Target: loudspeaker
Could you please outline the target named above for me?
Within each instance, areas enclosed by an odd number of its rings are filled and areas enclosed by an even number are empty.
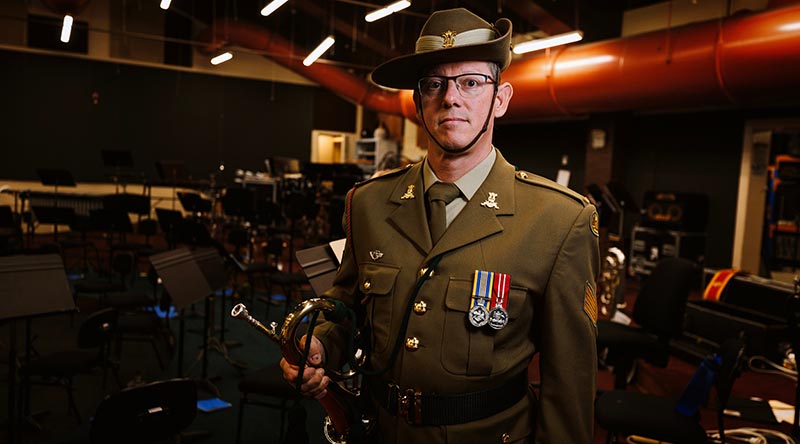
[[[691,232],[700,232],[705,231],[708,218],[708,209],[709,205],[707,196],[702,194],[661,191],[649,191],[645,193],[641,225],[645,227]]]

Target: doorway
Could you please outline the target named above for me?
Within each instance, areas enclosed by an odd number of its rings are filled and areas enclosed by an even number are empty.
[[[332,163],[345,163],[354,157],[355,133],[334,132],[319,130],[312,130],[311,162],[331,164]]]

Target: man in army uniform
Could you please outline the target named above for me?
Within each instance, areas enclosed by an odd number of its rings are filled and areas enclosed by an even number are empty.
[[[499,78],[510,62],[511,22],[502,18],[492,25],[463,8],[434,12],[422,29],[414,54],[393,59],[374,69],[372,81],[390,88],[413,89],[418,118],[428,135],[427,157],[421,162],[356,185],[348,196],[345,224],[349,236],[333,288],[325,294],[361,310],[369,344],[369,368],[384,374],[366,379],[377,416],[377,439],[389,443],[589,443],[592,438],[596,367],[596,324],[595,279],[599,265],[595,208],[582,196],[541,177],[515,169],[492,144],[494,120],[506,113],[514,88]],[[319,399],[327,394],[328,377],[318,364],[342,362],[347,342],[345,328],[325,322],[315,329],[301,392]],[[536,392],[528,384],[527,369],[535,353],[539,353],[540,387]],[[295,382],[299,369],[282,360],[285,379]]]

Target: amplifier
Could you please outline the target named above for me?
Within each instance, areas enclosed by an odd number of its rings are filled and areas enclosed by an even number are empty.
[[[633,229],[631,242],[630,267],[633,273],[641,275],[649,275],[657,262],[664,257],[681,257],[700,263],[704,262],[706,233],[697,233],[677,231],[671,231],[638,226]]]
[[[641,225],[645,227],[692,232],[700,232],[706,229],[709,205],[707,196],[702,194],[661,191],[647,191],[644,196],[644,203],[643,207]]]

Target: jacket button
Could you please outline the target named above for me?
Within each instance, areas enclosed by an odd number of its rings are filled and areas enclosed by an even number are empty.
[[[507,433],[503,433],[501,437],[502,443],[507,443],[511,441],[511,436]]]
[[[426,313],[427,311],[427,304],[423,301],[416,301],[413,307],[414,313],[421,315]]]
[[[419,271],[419,277],[422,277],[428,270],[428,268],[426,266],[425,268],[421,268]],[[429,277],[432,277],[434,274],[434,270],[431,270]]]
[[[369,280],[365,280],[362,285],[362,286],[365,291],[369,291],[371,287],[371,281]]]
[[[418,349],[420,344],[418,338],[414,337],[409,337],[411,338],[407,338],[405,344],[405,348],[410,351],[414,351]]]

